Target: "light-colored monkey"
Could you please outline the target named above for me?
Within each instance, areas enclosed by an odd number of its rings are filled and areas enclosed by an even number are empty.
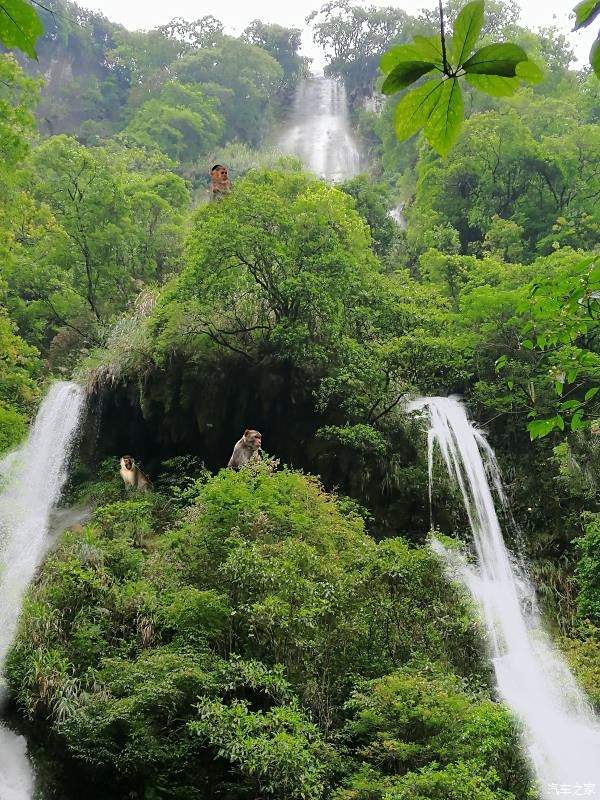
[[[261,457],[262,434],[258,431],[251,429],[246,429],[243,435],[235,445],[232,455],[228,463],[228,467],[237,470],[249,463],[259,461]]]
[[[231,191],[231,182],[229,178],[228,170],[226,166],[219,164],[217,164],[212,167],[210,174],[211,179],[210,190],[210,198],[212,201],[216,201],[220,200]]]
[[[130,486],[135,488],[142,492],[147,492],[152,488],[150,480],[135,463],[134,458],[130,455],[124,455],[120,460],[120,474],[126,486]]]

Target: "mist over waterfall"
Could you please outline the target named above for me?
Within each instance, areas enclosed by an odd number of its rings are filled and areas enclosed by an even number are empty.
[[[67,475],[67,467],[84,403],[84,392],[76,383],[56,382],[50,389],[40,408],[24,445],[0,461],[0,669],[3,664],[15,634],[25,592],[48,549],[50,515],[60,497]],[[24,739],[0,727],[0,800],[29,800],[33,792],[33,776],[27,757]]]
[[[348,104],[344,85],[339,81],[321,76],[304,79],[298,86],[290,118],[276,144],[283,152],[296,155],[300,158],[307,169],[327,180],[342,181],[357,175],[361,169],[361,157],[358,145],[353,135],[349,121]]]
[[[439,447],[449,473],[459,486],[471,526],[478,563],[476,567],[469,565],[465,559],[439,546],[450,567],[454,568],[468,587],[479,607],[486,627],[499,693],[523,724],[525,743],[539,782],[541,796],[545,800],[558,794],[591,795],[600,791],[600,723],[561,655],[544,632],[532,585],[510,556],[504,541],[492,493],[503,507],[507,505],[500,474],[493,451],[485,438],[469,421],[464,406],[453,398],[420,398],[409,405],[409,410],[426,410],[429,416],[429,467],[431,484],[435,444]]]

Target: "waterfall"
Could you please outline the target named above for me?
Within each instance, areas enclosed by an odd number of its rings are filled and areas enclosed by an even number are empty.
[[[404,212],[404,202],[400,202],[394,207],[390,210],[389,215],[396,223],[401,229],[405,230],[407,226],[405,217]]]
[[[305,167],[324,179],[335,181],[342,181],[357,175],[361,168],[361,159],[358,146],[351,132],[345,88],[342,83],[332,79],[320,76],[309,78],[301,82],[297,89],[290,120],[276,144],[283,152],[296,155],[301,159]]]
[[[74,383],[58,382],[52,385],[39,410],[24,445],[0,461],[0,670],[14,637],[25,592],[48,549],[50,515],[59,498],[67,476],[67,467],[84,403],[84,391]],[[23,739],[5,728],[0,728],[0,800],[29,800],[33,795],[33,774],[26,756],[26,747]]]
[[[454,398],[431,397],[409,403],[408,410],[425,410],[429,416],[429,472],[432,479],[434,447],[438,445],[449,473],[459,486],[472,530],[478,566],[469,566],[464,558],[459,565],[460,574],[478,605],[486,628],[499,694],[521,721],[526,748],[537,777],[541,797],[547,800],[561,794],[585,796],[600,795],[600,723],[565,662],[544,631],[532,586],[523,570],[518,567],[507,551],[494,503],[493,491],[504,508],[507,503],[498,466],[493,451],[485,438],[469,421],[464,406]],[[456,565],[456,558],[446,551],[447,561]]]

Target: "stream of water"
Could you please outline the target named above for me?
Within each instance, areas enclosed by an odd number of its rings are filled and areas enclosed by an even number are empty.
[[[448,472],[460,489],[471,527],[478,565],[472,566],[464,559],[438,544],[436,548],[465,583],[478,605],[486,628],[499,694],[523,724],[525,746],[538,779],[541,797],[545,800],[563,795],[600,797],[600,723],[561,655],[544,631],[532,586],[525,572],[510,555],[504,540],[494,501],[505,507],[507,503],[498,466],[492,449],[482,433],[471,424],[463,404],[455,398],[431,397],[412,401],[408,410],[427,412],[429,419],[429,459],[430,493],[433,474],[435,445],[439,447]]]
[[[324,179],[334,181],[342,181],[357,175],[361,170],[361,154],[350,125],[346,93],[343,83],[323,76],[315,76],[302,81],[298,86],[290,118],[276,144],[283,152],[296,155],[300,158],[307,169]]]
[[[0,461],[0,671],[15,635],[25,592],[47,552],[51,539],[49,532],[52,511],[58,503],[67,475],[68,463],[78,428],[84,403],[84,392],[76,383],[58,382],[52,385],[38,412],[25,443]],[[25,740],[4,727],[0,727],[0,800],[31,800],[34,789],[33,771],[27,758]]]
[[[276,142],[277,148],[283,152],[298,156],[307,170],[328,181],[344,181],[356,176],[367,167],[350,123],[348,104],[344,85],[339,81],[321,76],[314,76],[299,82],[290,118]],[[400,202],[388,213],[400,228],[404,229],[406,225],[403,211],[404,203]]]

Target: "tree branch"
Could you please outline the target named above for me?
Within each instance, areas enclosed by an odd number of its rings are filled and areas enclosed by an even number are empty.
[[[62,325],[74,331],[84,339],[82,340],[91,342],[95,344],[99,344],[99,340],[95,337],[91,336],[91,337],[69,322],[59,314],[49,298],[45,297],[40,297],[40,300],[48,305],[56,320]]]
[[[449,75],[449,67],[447,57],[444,16],[442,0],[439,0],[440,28],[442,50],[443,62],[443,70],[446,75]]]

